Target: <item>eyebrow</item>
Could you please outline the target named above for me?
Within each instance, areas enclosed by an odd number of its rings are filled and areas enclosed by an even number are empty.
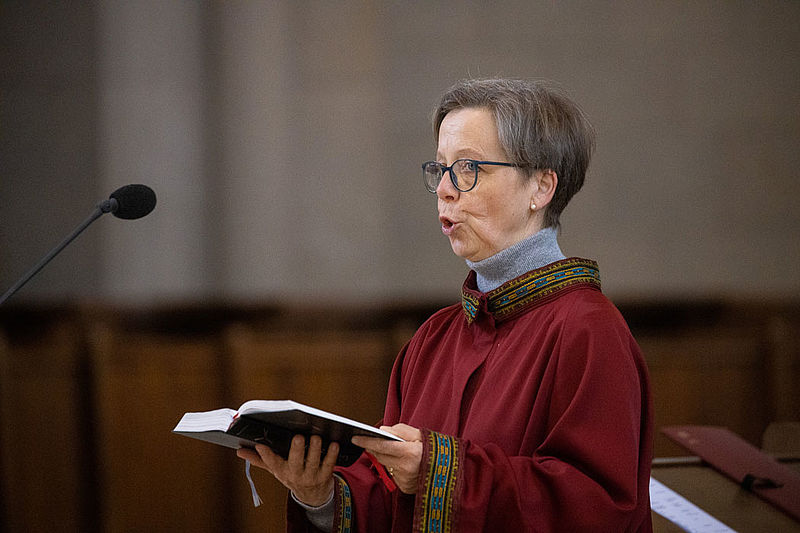
[[[482,153],[476,150],[472,149],[463,149],[456,152],[456,156],[454,160],[463,159],[486,160],[486,156]],[[446,160],[438,151],[436,154],[436,160],[439,161]]]

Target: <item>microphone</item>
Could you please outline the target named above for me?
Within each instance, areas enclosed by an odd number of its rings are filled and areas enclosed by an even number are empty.
[[[145,216],[154,210],[156,203],[156,195],[150,187],[139,184],[129,184],[114,191],[107,200],[101,201],[87,219],[82,222],[78,227],[57,246],[0,297],[0,306],[24,285],[64,248],[95,220],[104,214],[110,212],[115,216],[122,219],[137,219]]]
[[[156,204],[156,197],[154,191],[150,188],[144,185],[136,184],[132,184],[121,187],[111,194],[109,200],[100,203],[103,205],[107,202],[111,205],[110,211],[115,216],[122,219],[137,219],[143,217],[152,212]]]

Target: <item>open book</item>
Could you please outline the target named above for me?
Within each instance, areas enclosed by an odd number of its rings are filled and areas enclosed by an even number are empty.
[[[359,435],[402,441],[399,437],[365,424],[289,400],[253,400],[243,403],[238,410],[220,409],[204,412],[190,412],[185,414],[174,429],[174,433],[237,449],[243,447],[254,448],[256,444],[265,444],[283,458],[287,458],[293,436],[300,433],[306,437],[306,447],[311,435],[322,436],[322,456],[324,457],[330,442],[338,442],[340,449],[336,465],[348,466],[357,460],[364,449],[351,443],[351,437]]]

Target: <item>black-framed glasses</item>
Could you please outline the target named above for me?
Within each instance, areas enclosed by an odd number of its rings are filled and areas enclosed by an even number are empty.
[[[429,161],[422,164],[423,178],[426,189],[431,193],[435,193],[443,177],[445,172],[449,172],[451,181],[456,189],[462,192],[467,192],[473,189],[477,183],[479,170],[481,165],[489,165],[513,167],[519,166],[513,163],[475,160],[471,159],[458,159],[448,166],[436,161]]]

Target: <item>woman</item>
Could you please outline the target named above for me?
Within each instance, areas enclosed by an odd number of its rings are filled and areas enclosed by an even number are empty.
[[[597,265],[591,260],[564,257],[556,240],[560,213],[582,185],[593,147],[593,131],[579,108],[557,90],[543,83],[497,79],[463,81],[446,92],[434,114],[434,132],[438,145],[436,160],[422,165],[426,188],[437,195],[441,230],[471,270],[463,286],[461,303],[441,310],[423,324],[396,359],[390,381],[382,428],[404,438],[404,443],[357,437],[353,441],[370,452],[349,468],[334,468],[336,445],[322,458],[318,438],[312,437],[305,458],[303,437],[298,437],[286,462],[264,447],[238,454],[271,472],[293,492],[288,508],[289,530],[312,531],[311,523],[326,531],[651,531],[648,489],[652,446],[651,405],[646,367],[639,350],[620,314],[601,293]],[[384,466],[399,490],[376,475]]]

